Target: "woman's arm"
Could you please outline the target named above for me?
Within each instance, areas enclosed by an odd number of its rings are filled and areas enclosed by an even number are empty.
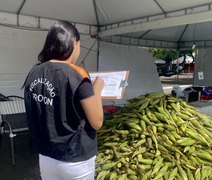
[[[90,124],[92,128],[96,129],[97,130],[101,128],[103,123],[103,109],[102,105],[101,92],[103,88],[104,84],[104,80],[98,77],[97,77],[93,83],[94,95],[84,99],[80,100],[81,105]]]

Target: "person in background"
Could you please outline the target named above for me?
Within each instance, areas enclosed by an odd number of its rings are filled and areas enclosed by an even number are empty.
[[[39,153],[39,166],[42,180],[90,180],[94,179],[95,167],[95,159],[97,151],[97,137],[96,130],[100,129],[103,123],[103,112],[101,94],[104,84],[103,79],[97,77],[92,84],[88,73],[82,68],[74,65],[80,53],[80,36],[78,30],[70,23],[66,21],[58,21],[49,29],[44,46],[38,57],[40,62],[36,66],[32,68],[28,74],[24,84],[24,96],[29,129],[37,145]]]

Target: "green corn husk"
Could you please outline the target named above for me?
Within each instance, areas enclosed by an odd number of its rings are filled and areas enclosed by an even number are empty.
[[[212,118],[206,115],[200,113],[193,107],[189,105],[181,99],[172,97],[163,93],[151,93],[143,96],[139,96],[129,100],[125,107],[115,114],[111,120],[104,121],[104,125],[98,132],[98,152],[96,160],[96,176],[100,179],[120,179],[158,179],[181,179],[185,180],[190,179],[212,179]]]

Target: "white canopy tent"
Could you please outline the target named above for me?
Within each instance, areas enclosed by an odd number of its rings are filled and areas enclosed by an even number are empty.
[[[212,26],[212,12],[211,8],[212,4],[212,0],[129,0],[116,0],[112,1],[104,0],[59,0],[61,1],[53,0],[15,0],[0,0],[0,24],[5,25],[23,27],[27,27],[39,30],[47,30],[55,19],[65,19],[73,23],[77,26],[81,33],[94,36],[95,37],[98,35],[100,39],[111,42],[134,45],[163,47],[168,48],[190,48],[195,41],[197,47],[207,47],[212,45],[212,34],[210,30]]]
[[[105,62],[112,56],[102,56],[101,52],[107,52],[108,46],[105,42],[119,44],[120,49],[127,49],[121,45],[126,45],[131,47],[128,51],[134,46],[136,52],[139,51],[147,53],[149,50],[137,49],[138,46],[153,47],[172,48],[176,49],[189,48],[195,43],[198,48],[212,47],[212,34],[210,30],[212,26],[212,0],[129,0],[116,0],[112,1],[106,0],[35,0],[0,0],[0,37],[1,47],[0,51],[1,59],[0,73],[2,73],[0,84],[4,88],[3,92],[11,92],[12,85],[7,83],[13,78],[15,83],[19,82],[20,87],[20,81],[17,81],[18,74],[22,73],[23,78],[29,69],[34,63],[43,43],[47,31],[56,19],[64,19],[69,21],[76,25],[82,36],[82,53],[78,63],[85,66],[89,70],[105,69],[100,66],[101,62]],[[138,86],[132,85],[133,89],[138,89],[135,94],[144,93],[148,90],[151,91],[162,91],[159,79],[155,80],[154,75],[156,70],[153,63],[153,58],[149,55],[144,58],[136,56],[134,64],[140,61],[152,64],[148,66],[150,71],[144,77],[149,77],[143,80],[153,82],[147,87],[142,87],[142,84]],[[5,68],[9,66],[14,75],[9,78]],[[18,71],[16,66],[11,67],[11,57],[14,63],[22,67]],[[128,57],[128,63],[123,68],[127,68],[132,60]],[[145,66],[140,69],[140,76],[143,77],[142,72],[145,68]],[[120,54],[116,53],[116,57],[121,58]],[[28,66],[24,68],[21,64]],[[11,53],[5,51],[9,49]],[[110,51],[113,51],[112,46]],[[14,91],[18,90],[14,88]]]

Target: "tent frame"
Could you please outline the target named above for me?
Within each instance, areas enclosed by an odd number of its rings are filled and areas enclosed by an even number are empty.
[[[85,34],[97,39],[97,43],[98,45],[100,40],[111,43],[134,46],[157,47],[175,49],[190,48],[195,43],[196,47],[200,48],[211,47],[212,45],[212,40],[205,40],[181,41],[184,34],[189,25],[197,23],[202,22],[212,21],[212,3],[209,3],[195,6],[166,12],[157,0],[154,0],[155,3],[161,11],[161,13],[149,16],[132,19],[127,20],[109,24],[100,25],[98,15],[96,0],[93,0],[93,6],[95,14],[97,25],[93,25],[75,22],[72,22],[78,29],[81,34]],[[15,13],[0,11],[0,26],[5,26],[14,28],[18,28],[35,31],[48,31],[53,22],[58,19],[46,18],[42,17],[27,15],[21,13],[22,10],[27,1],[28,0],[23,0],[17,12]],[[170,41],[164,40],[148,39],[144,36],[155,29],[177,26],[179,25],[186,25],[178,41]],[[137,38],[130,37],[123,34],[129,33],[138,32],[140,31],[145,31],[142,35]],[[97,60],[99,59],[98,54],[97,52]],[[99,46],[97,50],[99,53]]]

